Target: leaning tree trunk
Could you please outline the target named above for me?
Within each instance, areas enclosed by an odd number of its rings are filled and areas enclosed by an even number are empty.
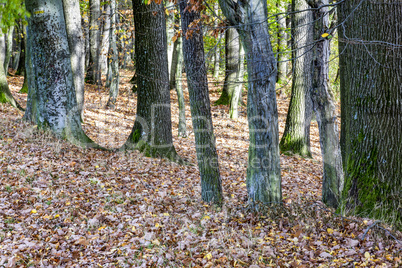
[[[48,128],[55,134],[60,137],[65,138],[76,145],[84,147],[95,147],[100,148],[89,139],[82,130],[79,111],[77,105],[69,47],[63,10],[63,5],[62,0],[26,0],[26,9],[32,14],[28,21],[27,57],[28,93],[27,107],[24,118],[35,123],[41,128]]]
[[[175,47],[177,56],[177,60],[176,67],[171,71],[175,70],[176,75],[175,76],[175,85],[176,91],[178,98],[179,114],[178,135],[182,137],[187,137],[186,119],[185,112],[185,102],[182,83],[183,83],[183,71],[182,73],[183,65],[183,57],[182,42],[182,38],[178,38],[175,43]],[[180,27],[180,20],[178,20],[178,24]]]
[[[119,67],[118,52],[116,42],[117,42],[116,37],[116,16],[117,18],[116,9],[116,0],[111,0],[109,9],[110,11],[111,17],[109,20],[109,28],[110,33],[108,35],[110,39],[109,44],[110,42],[110,47],[109,52],[110,50],[109,58],[108,63],[109,62],[108,72],[110,76],[109,91],[109,99],[106,106],[113,109],[115,108],[117,98],[119,91]]]
[[[100,0],[89,0],[90,10],[89,40],[90,49],[89,54],[89,64],[87,72],[85,79],[87,83],[96,84],[101,84],[101,71],[99,62],[100,48],[100,5]]]
[[[339,139],[339,134],[336,117],[336,111],[329,85],[329,72],[330,40],[326,35],[330,30],[329,25],[328,0],[310,0],[309,4],[313,9],[313,18],[315,22],[314,33],[314,39],[316,43],[314,47],[313,70],[313,82],[310,91],[313,106],[316,116],[319,129],[321,150],[323,161],[323,174],[322,197],[323,202],[329,206],[336,208],[338,207],[343,187],[343,173],[342,160]]]
[[[310,8],[305,0],[292,0],[292,10],[298,13],[292,14],[292,44],[293,56],[292,60],[293,64],[293,74],[291,98],[288,111],[285,128],[280,144],[280,148],[282,152],[287,152],[300,155],[304,157],[311,157],[310,146],[310,128],[312,108],[309,90],[312,84],[312,74],[311,72],[313,56],[312,52],[313,32],[313,22],[312,11],[306,10]]]
[[[137,100],[137,113],[135,122],[131,133],[123,148],[132,149],[137,149],[144,152],[146,155],[156,157],[166,157],[172,160],[177,160],[177,155],[172,141],[171,120],[170,97],[169,87],[167,51],[167,42],[165,16],[165,10],[163,4],[157,4],[153,2],[148,5],[141,0],[133,0],[133,4],[135,31],[135,42],[136,70],[138,91]]]
[[[74,84],[76,94],[77,108],[79,113],[83,116],[84,98],[84,90],[85,68],[85,54],[84,41],[81,24],[81,19],[79,1],[77,0],[64,0],[63,2],[64,14],[66,25],[67,34],[71,61],[71,66],[73,74]]]
[[[183,53],[188,85],[193,128],[194,130],[197,155],[198,165],[201,178],[201,191],[202,199],[206,202],[212,202],[220,206],[223,201],[221,181],[217,154],[210,107],[210,102],[208,89],[207,72],[205,61],[201,24],[196,22],[200,17],[199,11],[190,11],[189,4],[186,0],[182,0],[179,2],[181,14],[181,23],[183,35]],[[194,31],[189,30],[190,23],[195,27]]]
[[[339,21],[343,23],[339,33],[341,80],[341,102],[342,106],[341,117],[341,145],[343,152],[343,161],[345,176],[345,185],[342,198],[342,207],[345,211],[365,217],[371,217],[386,220],[400,229],[402,225],[402,139],[401,131],[402,121],[402,53],[401,40],[402,26],[401,22],[402,12],[402,6],[399,2],[385,1],[364,1],[350,0],[341,3],[338,10]]]
[[[3,34],[0,29],[0,103],[9,103],[14,107],[18,108],[22,110],[21,106],[18,103],[14,98],[10,92],[6,76],[6,73],[4,69],[5,53],[5,39]]]
[[[275,87],[277,70],[276,69],[276,62],[270,41],[269,30],[267,20],[267,2],[263,0],[251,0],[246,3],[236,2],[232,2],[228,0],[219,0],[220,5],[224,14],[231,24],[237,27],[246,53],[249,86],[248,90],[247,109],[250,137],[249,152],[247,174],[247,187],[250,200],[253,204],[255,201],[267,204],[281,202],[282,200],[281,183],[278,129],[278,118]]]

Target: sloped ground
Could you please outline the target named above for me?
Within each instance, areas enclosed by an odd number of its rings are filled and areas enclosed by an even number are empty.
[[[225,199],[223,209],[217,209],[201,202],[200,186],[187,92],[186,99],[188,138],[177,138],[178,110],[176,93],[171,91],[174,143],[178,153],[195,165],[182,166],[159,159],[147,158],[137,152],[113,152],[81,149],[59,140],[21,120],[23,114],[7,105],[0,105],[0,266],[17,267],[192,267],[399,267],[401,263],[401,233],[372,220],[357,218],[345,218],[336,215],[320,203],[321,162],[317,126],[313,123],[311,140],[314,160],[281,155],[284,204],[255,214],[248,211],[245,181],[248,141],[248,129],[244,106],[239,121],[227,119],[227,107],[213,106],[212,111]],[[109,148],[117,148],[122,145],[129,134],[135,120],[136,96],[130,90],[131,72],[122,72],[121,92],[115,110],[105,110],[108,93],[102,88],[87,86],[84,130],[98,143]],[[26,95],[17,93],[22,84],[22,77],[9,77],[10,87],[15,97],[25,106]],[[284,128],[288,103],[286,99],[278,98],[280,131]],[[211,100],[215,101],[220,96],[215,83],[211,83]]]

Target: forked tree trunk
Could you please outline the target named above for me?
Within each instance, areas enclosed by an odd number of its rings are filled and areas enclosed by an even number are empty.
[[[193,23],[194,31],[189,31],[189,25],[195,21],[200,19],[200,13],[196,11],[191,11],[187,10],[188,4],[186,0],[180,0],[179,4],[180,6],[183,40],[183,53],[189,93],[193,128],[194,130],[198,165],[201,178],[201,191],[202,199],[206,202],[211,202],[220,206],[223,201],[222,190],[218,159],[215,142],[210,106],[210,102],[208,89],[207,72],[205,61],[201,23]]]
[[[35,123],[41,128],[48,128],[55,134],[60,137],[65,138],[77,146],[101,148],[88,138],[82,130],[80,118],[80,112],[77,107],[77,103],[71,64],[70,54],[63,9],[63,4],[61,0],[26,0],[26,9],[33,15],[28,19],[27,59],[28,67],[27,65],[28,86],[29,90],[28,94],[27,107],[24,118]]]
[[[173,145],[171,126],[171,116],[167,52],[167,42],[165,16],[165,10],[163,4],[157,4],[153,2],[148,5],[141,0],[133,0],[133,4],[135,31],[135,40],[136,70],[138,91],[137,100],[137,113],[135,122],[131,133],[123,148],[132,149],[137,149],[144,152],[147,156],[160,157],[166,157],[172,160],[177,160],[177,154]]]
[[[346,212],[365,217],[371,217],[388,221],[398,229],[402,228],[402,137],[401,133],[402,119],[402,52],[401,41],[402,25],[401,21],[402,13],[402,4],[397,1],[371,1],[349,0],[341,3],[338,8],[339,20],[343,24],[339,33],[340,68],[341,82],[341,143],[345,176],[345,185],[343,193],[342,208]]]
[[[276,69],[276,62],[270,41],[269,31],[267,21],[267,2],[263,0],[252,0],[245,3],[226,0],[220,0],[219,2],[223,12],[232,25],[236,26],[239,32],[246,54],[249,83],[247,105],[247,110],[249,126],[250,138],[249,152],[247,174],[247,187],[250,201],[254,204],[260,202],[266,204],[282,202],[281,182],[278,129],[278,118],[275,87],[277,70]]]
[[[304,157],[311,157],[310,146],[310,127],[312,111],[312,106],[309,91],[312,84],[312,74],[311,72],[313,56],[312,51],[313,31],[314,27],[313,22],[312,11],[310,11],[306,0],[292,0],[292,11],[298,12],[292,15],[292,46],[293,54],[292,58],[293,68],[292,91],[284,132],[280,142],[280,148],[282,152],[288,152],[294,154],[298,154]]]
[[[313,14],[313,18],[315,22],[314,33],[314,40],[318,40],[314,46],[313,65],[313,82],[310,91],[313,106],[316,116],[319,129],[321,150],[323,161],[323,174],[322,197],[322,201],[329,206],[337,208],[339,204],[344,181],[341,152],[339,141],[339,134],[336,115],[336,111],[329,85],[329,73],[330,39],[327,37],[322,37],[323,34],[328,33],[329,29],[329,21],[328,4],[328,0],[310,0],[309,5],[314,9]]]

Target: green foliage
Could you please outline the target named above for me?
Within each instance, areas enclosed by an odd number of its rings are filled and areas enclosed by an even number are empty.
[[[24,2],[23,0],[0,0],[0,29],[4,32],[2,33],[6,33],[9,27],[16,25],[16,20],[22,19],[25,24],[25,19],[31,15],[26,11],[25,7]]]

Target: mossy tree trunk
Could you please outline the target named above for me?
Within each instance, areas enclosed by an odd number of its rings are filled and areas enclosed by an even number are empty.
[[[165,10],[163,4],[157,4],[153,2],[148,5],[141,0],[133,0],[133,4],[135,31],[135,45],[136,69],[138,93],[137,98],[137,110],[136,119],[131,133],[123,148],[130,149],[137,149],[144,152],[147,156],[160,157],[166,157],[173,160],[177,160],[177,155],[172,140],[171,117],[169,84],[167,50],[167,41],[165,15]]]
[[[6,73],[7,76],[8,74],[9,64],[12,56],[13,44],[14,26],[10,26],[6,34],[6,53],[4,61],[4,69]]]
[[[313,34],[314,25],[312,11],[310,11],[306,0],[292,0],[292,11],[298,12],[292,15],[292,45],[293,55],[292,54],[293,72],[291,98],[288,111],[285,128],[283,135],[280,142],[280,148],[282,152],[288,152],[294,154],[298,154],[304,157],[311,157],[310,146],[310,127],[312,111],[312,106],[309,91],[312,84],[312,72],[310,71],[312,67],[313,56],[312,52]]]
[[[238,106],[241,101],[241,90],[243,85],[244,67],[244,50],[237,30],[233,28],[228,28],[225,33],[225,78],[221,95],[219,99],[213,104],[218,105],[229,105],[229,117],[233,119],[238,119]]]
[[[48,128],[59,137],[65,138],[76,145],[84,147],[92,147],[101,148],[86,136],[81,127],[80,114],[77,104],[75,89],[65,22],[62,0],[26,0],[26,9],[32,14],[28,21],[27,58],[28,94],[27,107],[24,118],[35,123],[41,128]]]
[[[402,12],[401,2],[383,1],[378,2],[350,0],[341,3],[338,10],[339,19],[343,24],[339,33],[340,54],[341,100],[342,108],[341,115],[342,125],[341,131],[345,178],[345,185],[343,193],[343,209],[356,215],[386,220],[400,229],[402,225],[402,139],[401,131],[402,121],[402,55],[401,40],[402,26],[401,22]]]
[[[108,71],[110,75],[109,92],[109,99],[106,106],[113,109],[115,108],[117,98],[119,91],[119,79],[120,81],[119,72],[119,65],[118,52],[116,42],[117,42],[116,37],[116,24],[117,20],[116,19],[117,15],[116,10],[116,0],[111,0],[109,9],[110,9],[111,18],[109,20],[109,25],[110,23],[109,29],[110,33],[108,35],[110,39],[109,60],[108,59],[109,64]]]
[[[244,47],[247,61],[248,79],[248,89],[247,110],[250,138],[247,174],[247,186],[249,198],[252,203],[261,202],[265,204],[278,203],[282,201],[281,183],[278,129],[278,118],[275,87],[277,70],[276,67],[276,62],[270,40],[269,30],[267,20],[267,2],[263,0],[251,0],[246,3],[240,2],[233,2],[229,0],[220,0],[219,2],[224,14],[231,24],[237,27]]]
[[[22,110],[21,106],[18,103],[14,98],[10,92],[6,76],[6,72],[4,68],[5,54],[5,37],[1,31],[0,32],[0,103],[9,103],[14,107],[18,108]]]
[[[313,10],[313,18],[315,22],[314,35],[315,45],[313,49],[314,53],[313,64],[313,82],[310,90],[313,107],[315,112],[319,129],[321,150],[323,161],[323,174],[322,197],[322,201],[329,206],[337,208],[339,204],[344,181],[341,152],[339,141],[339,134],[337,122],[336,111],[329,85],[329,73],[330,39],[326,37],[322,37],[323,33],[328,33],[329,29],[329,21],[328,0],[309,0],[309,4]]]
[[[200,23],[194,22],[200,19],[200,13],[197,11],[190,11],[189,3],[185,0],[180,0],[181,23],[183,35],[183,53],[190,99],[192,121],[195,137],[198,165],[201,178],[201,191],[202,199],[206,202],[212,202],[220,206],[223,201],[222,190],[218,159],[214,137],[207,78],[207,69],[205,63],[202,29]],[[193,24],[191,32],[189,29],[189,24]]]

